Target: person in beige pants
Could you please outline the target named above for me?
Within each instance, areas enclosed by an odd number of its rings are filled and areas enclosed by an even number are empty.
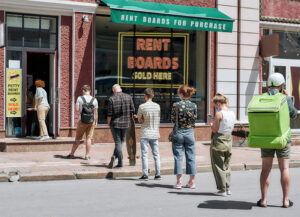
[[[35,82],[36,88],[35,100],[36,102],[35,109],[37,112],[38,119],[39,123],[40,131],[40,135],[39,139],[41,140],[45,140],[50,139],[45,121],[50,108],[47,98],[47,94],[45,90],[43,89],[45,86],[45,85],[44,81],[40,80],[36,80]]]

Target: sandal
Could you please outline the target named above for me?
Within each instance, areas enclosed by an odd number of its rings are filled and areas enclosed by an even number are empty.
[[[258,202],[257,200],[257,206],[260,207],[266,208],[267,206],[267,204],[263,204],[265,205],[261,204],[261,198]]]
[[[290,200],[289,201],[289,205],[282,205],[283,208],[287,208],[292,207],[294,203]]]
[[[182,184],[181,183],[177,184],[179,183],[176,184],[172,187],[176,189],[181,189],[182,188]]]
[[[196,187],[196,186],[193,182],[192,184],[188,183],[185,185],[185,188],[195,189]]]
[[[85,156],[84,160],[90,160],[92,158],[89,156]]]

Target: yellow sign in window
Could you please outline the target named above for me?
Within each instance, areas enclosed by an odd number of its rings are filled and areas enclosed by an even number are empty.
[[[7,71],[6,76],[6,117],[21,117],[22,101],[22,70],[20,69],[9,69],[8,67]]]

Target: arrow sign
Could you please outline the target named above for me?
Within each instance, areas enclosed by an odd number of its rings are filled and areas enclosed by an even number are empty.
[[[14,114],[18,113],[15,111],[11,111],[13,112],[9,112],[14,115]]]
[[[10,101],[15,102],[18,100],[15,98],[11,98]]]

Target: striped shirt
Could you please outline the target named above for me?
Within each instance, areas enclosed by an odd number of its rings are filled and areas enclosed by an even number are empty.
[[[138,111],[137,117],[139,118],[143,118],[144,122],[142,123],[141,130],[141,138],[152,139],[158,139],[160,136],[159,130],[160,122],[160,107],[157,103],[151,102],[147,102],[140,105]]]
[[[118,128],[125,129],[129,127],[130,119],[130,113],[134,113],[135,110],[132,98],[130,95],[120,92],[118,92],[109,98],[108,111],[107,116],[111,117],[111,126],[115,128]]]

